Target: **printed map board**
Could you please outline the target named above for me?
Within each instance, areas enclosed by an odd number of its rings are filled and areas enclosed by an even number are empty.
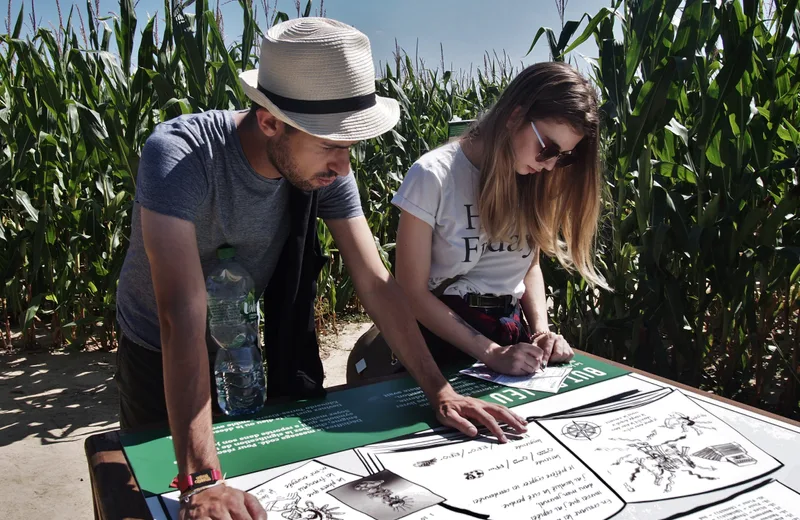
[[[318,518],[326,520],[485,518],[545,518],[549,519],[664,518],[691,513],[698,519],[698,508],[736,496],[751,497],[741,491],[759,485],[753,499],[771,503],[768,497],[786,497],[800,486],[799,430],[668,386],[579,354],[564,387],[555,395],[499,386],[458,375],[450,379],[459,392],[510,406],[530,421],[527,434],[510,436],[511,442],[502,446],[484,435],[472,440],[448,430],[431,430],[436,424],[426,400],[411,379],[395,380],[333,393],[325,399],[270,408],[253,420],[219,422],[214,429],[222,466],[230,485],[252,491],[273,518]],[[171,440],[164,432],[122,436],[128,459],[155,518],[177,518],[177,493],[167,487],[176,473]],[[775,504],[776,511],[790,511],[795,505]]]

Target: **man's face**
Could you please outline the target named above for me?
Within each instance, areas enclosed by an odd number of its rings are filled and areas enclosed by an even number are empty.
[[[312,191],[330,185],[339,176],[344,176],[350,173],[350,161],[349,148],[356,142],[330,141],[316,137],[284,125],[279,137],[268,141],[267,154],[269,159],[282,177],[298,188],[305,191]]]

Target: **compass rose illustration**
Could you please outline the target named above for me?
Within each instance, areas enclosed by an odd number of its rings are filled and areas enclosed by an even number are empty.
[[[562,435],[574,440],[591,440],[599,436],[601,429],[598,425],[590,422],[582,422],[572,421],[572,423],[564,425],[562,429]]]

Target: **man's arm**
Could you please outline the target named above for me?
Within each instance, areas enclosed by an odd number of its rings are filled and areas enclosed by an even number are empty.
[[[205,337],[206,323],[206,291],[193,223],[179,218],[164,215],[141,208],[141,221],[144,244],[149,261],[158,311],[161,336],[166,404],[179,473],[186,475],[205,469],[220,469],[212,429],[210,375]],[[181,518],[267,518],[255,497],[225,486],[216,486],[192,496],[190,508],[182,508]]]
[[[416,380],[436,411],[440,422],[471,436],[477,435],[477,429],[467,419],[476,420],[483,424],[503,443],[506,439],[497,422],[506,422],[519,432],[524,431],[524,420],[506,408],[459,395],[453,389],[441,373],[426,346],[402,289],[396,283],[381,261],[365,218],[361,216],[349,219],[335,219],[326,221],[351,276],[360,300],[403,365]]]

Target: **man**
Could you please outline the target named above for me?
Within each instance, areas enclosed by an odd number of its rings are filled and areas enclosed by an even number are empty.
[[[506,440],[496,421],[505,422],[522,432],[525,422],[505,408],[458,395],[440,373],[428,351],[401,289],[382,265],[364,216],[349,162],[349,147],[360,140],[375,137],[391,129],[400,118],[397,101],[375,97],[373,64],[368,38],[349,26],[332,20],[305,18],[273,26],[262,42],[259,70],[242,73],[242,87],[255,104],[249,112],[216,111],[182,117],[159,125],[144,147],[140,164],[130,246],[121,275],[118,296],[118,311],[121,333],[117,378],[121,399],[120,414],[123,429],[169,419],[183,494],[181,518],[265,518],[265,514],[254,497],[216,481],[221,470],[212,433],[212,381],[213,354],[207,346],[205,276],[216,266],[216,249],[223,244],[235,246],[238,261],[248,270],[265,299],[265,352],[268,365],[268,395],[300,398],[322,395],[322,370],[314,327],[313,307],[316,279],[323,262],[316,237],[316,216],[325,220],[346,263],[363,306],[379,326],[401,362],[418,381],[442,423],[474,436],[478,431],[469,419],[483,423],[502,441]],[[216,485],[199,487],[198,480]]]

